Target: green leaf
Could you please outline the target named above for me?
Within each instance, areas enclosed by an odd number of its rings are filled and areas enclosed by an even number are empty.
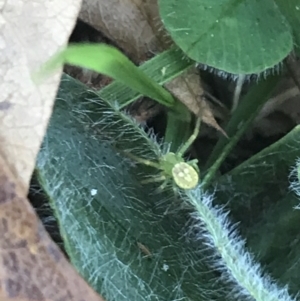
[[[258,260],[267,266],[267,270],[284,285],[288,284],[291,292],[295,294],[300,290],[300,263],[298,259],[300,250],[300,235],[299,231],[300,211],[292,208],[300,202],[295,194],[289,190],[289,176],[292,167],[300,156],[300,125],[293,130],[280,140],[251,158],[227,174],[218,179],[214,184],[216,189],[215,199],[217,204],[226,204],[231,213],[233,220],[239,222],[239,228],[243,237],[247,237],[247,245],[254,253]]]
[[[176,59],[180,54],[182,60],[182,53],[177,50],[171,50],[148,62],[141,68],[136,67],[131,61],[115,48],[104,44],[75,44],[68,47],[57,54],[41,67],[34,77],[39,81],[61,66],[66,63],[90,69],[107,75],[117,80],[117,81],[100,91],[99,94],[114,102],[117,100],[121,108],[135,100],[139,96],[143,95],[147,96],[168,107],[169,107],[168,122],[168,129],[176,122],[184,128],[187,128],[191,119],[191,115],[187,108],[180,102],[174,99],[172,95],[155,81],[144,73],[143,68],[154,75],[163,82],[172,78],[186,69],[191,66],[190,60],[186,59],[182,62],[176,63]],[[157,66],[163,62],[165,63],[160,70],[161,75],[157,75]],[[180,139],[185,137],[179,131],[176,136]],[[168,135],[166,140],[170,143]],[[118,92],[113,91],[119,88]],[[120,96],[120,102],[117,96]]]
[[[299,0],[291,0],[287,1],[283,0],[277,0],[275,1],[281,11],[286,18],[291,27],[294,37],[294,43],[295,49],[299,54],[300,48],[300,30],[299,32],[300,24],[300,4]]]
[[[189,60],[182,52],[181,50],[176,47],[165,51],[157,55],[151,59],[147,61],[138,67],[139,69],[156,82],[161,85],[171,80],[185,71],[193,65],[194,65],[194,61]],[[120,108],[124,108],[135,100],[142,96],[142,94],[135,90],[130,89],[129,87],[118,81],[113,81],[112,83],[98,91],[99,95],[107,101],[114,102],[117,100]]]
[[[73,264],[84,278],[101,294],[108,300],[216,300],[233,299],[231,283],[237,280],[230,277],[225,287],[223,280],[223,259],[224,250],[233,250],[233,254],[226,252],[226,260],[231,262],[231,267],[245,259],[249,265],[247,254],[242,258],[236,258],[243,250],[243,243],[236,244],[236,237],[232,233],[230,226],[219,208],[214,208],[199,195],[199,188],[187,199],[189,194],[174,195],[172,190],[161,193],[156,192],[153,185],[141,185],[141,181],[145,176],[156,176],[158,172],[143,165],[133,166],[131,161],[119,155],[120,151],[128,151],[138,156],[152,160],[161,154],[159,146],[155,141],[149,138],[141,128],[128,117],[92,92],[68,77],[64,76],[58,95],[50,125],[37,161],[37,173],[40,181],[50,200],[56,215],[68,254]],[[258,181],[258,175],[263,175],[264,167],[269,175],[263,177],[258,184],[261,188],[276,181],[277,174],[273,172],[268,150],[261,158],[259,165],[248,164],[250,174]],[[299,130],[288,136],[270,151],[274,155],[288,151],[289,159],[278,166],[282,167],[298,153]],[[222,197],[223,190],[216,200],[223,203],[237,196],[243,197],[242,193],[232,180],[233,174],[222,181],[218,182],[217,188],[227,185],[233,187],[226,200]],[[256,288],[258,295],[272,297],[277,285],[269,285],[269,281],[262,281],[263,289],[262,293]],[[251,296],[252,291],[245,292],[243,284],[238,283],[233,285],[237,295]],[[239,265],[234,269],[247,280],[245,267]],[[195,208],[202,209],[201,215],[195,215]],[[276,296],[275,300],[282,300],[282,294]],[[196,219],[189,220],[191,212]],[[276,165],[274,169],[283,177]],[[257,268],[253,265],[252,272],[256,273]],[[216,264],[212,270],[211,259]],[[238,173],[236,181],[243,177]],[[244,217],[245,211],[237,212]],[[211,241],[206,240],[208,236],[212,237]],[[189,203],[195,205],[192,209]]]
[[[230,73],[239,74],[260,73],[282,61],[293,50],[293,35],[289,22],[293,23],[291,26],[298,24],[297,18],[298,14],[289,14],[291,9],[296,10],[296,5],[292,7],[285,6],[285,10],[281,11],[284,5],[278,7],[273,0],[194,0],[179,1],[175,0],[160,0],[159,4],[162,21],[175,42],[189,57],[198,62]],[[293,31],[298,31],[298,27],[294,27]],[[286,20],[284,13],[289,15]]]
[[[141,65],[139,69],[156,82],[161,85],[171,80],[193,66],[194,62],[185,57],[181,50],[176,47],[159,54],[153,58]],[[191,115],[185,105],[178,101],[176,104],[175,112],[180,112],[180,114],[175,114],[172,110],[168,112],[167,125],[165,139],[166,143],[171,143],[170,150],[174,151],[190,136],[190,127]],[[124,108],[135,100],[142,96],[140,93],[135,90],[130,89],[129,87],[118,81],[115,81],[98,91],[100,97],[112,103],[113,103],[117,100],[120,109]],[[178,119],[178,115],[182,118]]]
[[[36,76],[36,77],[45,76],[47,75],[64,64],[69,64],[86,68],[111,77],[121,82],[130,88],[144,95],[154,99],[160,103],[168,107],[174,106],[174,98],[169,92],[146,75],[125,56],[120,51],[113,47],[103,44],[75,44],[69,46],[57,54],[44,65]]]
[[[37,161],[37,173],[40,181],[50,200],[59,224],[66,249],[73,264],[84,278],[91,284],[93,288],[108,300],[175,300],[179,299],[190,300],[205,300],[208,296],[215,300],[220,293],[225,294],[228,290],[220,284],[215,286],[217,274],[206,265],[206,260],[202,257],[209,251],[201,249],[201,242],[191,240],[193,236],[188,226],[191,210],[170,190],[160,193],[153,189],[161,185],[141,185],[141,179],[150,175],[156,176],[158,172],[143,165],[133,166],[132,161],[119,155],[120,151],[129,151],[135,155],[154,161],[161,153],[158,144],[148,137],[142,129],[127,116],[113,107],[110,103],[100,99],[96,93],[86,91],[85,87],[65,75],[61,84],[50,125]],[[148,259],[137,244],[142,244],[152,253]]]

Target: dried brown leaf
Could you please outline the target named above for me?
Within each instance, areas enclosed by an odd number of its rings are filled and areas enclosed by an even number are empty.
[[[62,46],[66,43],[75,21],[81,1],[68,0],[64,1],[57,0],[49,1],[38,0],[34,1],[13,0],[0,3],[0,68],[1,84],[0,109],[0,300],[102,300],[80,277],[66,260],[62,253],[49,237],[26,198],[30,179],[38,152],[44,135],[51,112],[59,80],[60,71],[51,79],[38,87],[31,80],[32,73]]]
[[[163,106],[155,101],[151,99],[145,97],[141,99],[136,101],[131,105],[129,106],[128,110],[131,116],[139,123],[144,123],[149,120],[156,116],[163,110]]]
[[[40,146],[50,115],[59,80],[59,73],[44,84],[37,87],[31,79],[33,72],[62,46],[66,43],[75,21],[80,2],[71,0],[65,1],[29,1],[16,0],[3,2],[0,8],[1,13],[0,18],[0,66],[1,89],[0,102],[0,132],[1,152],[12,169],[15,176],[19,177],[25,189],[28,187],[36,156]]]
[[[165,44],[168,40],[161,24],[158,12],[157,0],[83,0],[82,7],[79,16],[80,19],[92,26],[101,32],[116,43],[131,59],[138,63],[147,59],[151,54],[159,52],[167,48]]]
[[[213,127],[219,131],[225,136],[228,137],[224,130],[219,126],[209,105],[206,101],[204,95],[204,91],[202,87],[199,75],[195,69],[191,68],[188,72],[181,75],[164,85],[176,98],[187,106],[189,110],[195,114],[196,116],[200,117],[203,122]]]
[[[63,301],[81,301],[85,300],[92,301],[103,301],[103,299],[92,290],[76,272],[66,259],[60,250],[50,238],[27,200],[24,196],[24,191],[9,169],[2,157],[0,155],[0,256],[1,260],[0,269],[0,301],[12,300]]]

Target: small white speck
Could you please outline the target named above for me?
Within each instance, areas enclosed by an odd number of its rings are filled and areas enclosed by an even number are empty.
[[[214,34],[211,34],[211,37],[214,37]]]
[[[216,20],[216,23],[220,22],[218,21],[220,20]]]
[[[167,271],[169,270],[169,265],[165,264],[163,264],[162,270],[166,272]]]
[[[97,193],[98,192],[97,189],[91,189],[90,194],[92,195],[90,196],[95,196]]]
[[[166,69],[168,68],[164,67],[161,69],[162,76],[163,75],[164,76],[166,72]]]
[[[300,10],[300,7],[298,6],[294,7],[297,9],[295,10]]]

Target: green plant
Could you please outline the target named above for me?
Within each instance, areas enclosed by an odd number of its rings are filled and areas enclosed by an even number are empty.
[[[64,74],[58,94],[51,122],[37,162],[36,171],[40,183],[49,199],[59,224],[65,248],[73,264],[85,279],[108,300],[259,300],[292,300],[300,289],[298,255],[300,246],[299,225],[300,212],[293,209],[298,203],[297,195],[290,193],[289,170],[299,156],[299,126],[282,139],[222,176],[217,177],[220,166],[247,129],[279,80],[281,75],[272,75],[252,86],[231,117],[225,130],[230,139],[220,138],[201,172],[201,179],[194,188],[178,182],[173,169],[177,163],[194,170],[182,157],[197,133],[185,144],[188,135],[191,115],[161,85],[198,63],[221,70],[222,74],[239,74],[262,73],[280,63],[294,48],[299,52],[299,11],[297,1],[268,0],[264,1],[232,0],[212,1],[189,1],[160,0],[160,11],[163,22],[180,50],[175,47],[155,57],[138,68],[113,48],[102,45],[88,45],[72,46],[58,54],[44,70],[66,63],[87,67],[113,77],[117,81],[97,92],[88,91],[83,85]],[[171,148],[169,152],[152,135],[148,134],[121,110],[141,95],[146,95],[165,105],[168,111],[168,123],[164,142]],[[182,190],[172,190],[165,186],[157,191],[157,182],[149,181],[145,185],[141,179],[147,177],[153,180],[157,175],[157,169],[161,170],[165,178],[172,178]],[[136,166],[124,155],[125,151],[129,156],[143,163]],[[239,223],[238,229],[232,226],[235,222]]]
[[[168,152],[159,158],[158,162],[150,161],[146,159],[139,158],[129,153],[125,154],[134,160],[142,164],[153,167],[159,170],[161,170],[161,174],[157,177],[153,178],[143,181],[143,183],[159,182],[163,181],[163,183],[160,187],[161,191],[165,189],[170,180],[173,180],[175,184],[179,187],[183,189],[192,189],[196,187],[199,181],[199,169],[197,164],[198,160],[196,159],[185,162],[183,157],[185,153],[197,138],[199,133],[201,119],[199,117],[196,122],[195,128],[193,133],[190,137],[179,149],[176,153]]]
[[[245,248],[244,242],[236,235],[222,209],[212,204],[211,192],[204,193],[200,186],[193,190],[176,195],[171,190],[155,191],[155,183],[143,185],[140,180],[154,171],[143,164],[135,166],[121,155],[123,150],[129,151],[136,156],[149,158],[153,162],[161,153],[161,145],[148,135],[130,118],[109,102],[100,99],[96,93],[87,91],[85,87],[68,77],[64,76],[48,132],[37,162],[37,172],[39,180],[47,194],[59,223],[65,246],[72,262],[84,278],[100,293],[109,300],[147,300],[152,295],[154,299],[171,300],[181,298],[192,300],[254,297],[258,300],[290,300],[287,290],[279,288],[264,275]],[[299,126],[279,142],[212,183],[215,188],[215,202],[225,205],[228,201],[232,219],[242,222],[238,230],[251,242],[248,246],[266,267],[271,274],[283,284],[289,283],[293,294],[299,289],[297,269],[291,269],[297,257],[298,244],[293,246],[293,257],[280,254],[286,258],[284,265],[280,256],[274,257],[271,263],[267,260],[274,250],[283,251],[277,243],[278,231],[283,229],[289,233],[290,229],[296,226],[299,213],[292,210],[296,199],[287,195],[289,168],[298,156]],[[281,212],[282,228],[278,230],[276,222],[271,222],[273,210]],[[142,244],[152,255],[147,259],[138,247]],[[256,235],[267,226],[268,240]],[[292,223],[284,223],[284,216],[295,215]],[[253,205],[260,209],[254,212],[248,211]],[[290,156],[282,157],[288,151]],[[274,232],[274,239],[268,234]],[[252,226],[253,217],[257,220]],[[233,288],[236,293],[230,296]],[[255,173],[251,171],[255,165]]]
[[[166,133],[166,140],[172,143],[172,148],[175,148],[183,142],[189,131],[189,126],[191,115],[185,106],[180,102],[175,100],[171,94],[145,73],[141,68],[137,68],[133,63],[116,48],[103,44],[78,44],[70,45],[55,55],[40,68],[34,75],[35,80],[39,82],[45,77],[50,75],[55,69],[59,68],[64,64],[69,64],[90,69],[109,76],[113,78],[118,82],[123,84],[127,87],[138,93],[136,97],[130,99],[129,103],[133,101],[138,95],[144,95],[154,99],[168,108],[168,125]],[[167,74],[169,78],[174,77],[175,72],[180,73],[192,65],[188,60],[185,64],[175,62],[175,65],[180,65],[170,70],[173,72]],[[99,93],[101,95],[111,92],[112,88],[116,88],[112,83],[112,87]],[[172,51],[167,54],[172,58],[174,66],[174,54]],[[119,105],[124,106],[124,101],[117,99]],[[178,137],[178,141],[174,141],[174,137]]]
[[[300,37],[298,29],[300,25],[300,8],[298,0],[285,1],[279,0],[254,1],[250,0],[222,0],[218,1],[198,0],[177,1],[173,0],[160,0],[159,5],[161,17],[164,25],[175,42],[184,52],[187,56],[199,63],[219,69],[221,73],[244,74],[259,74],[280,63],[294,48],[299,54]]]

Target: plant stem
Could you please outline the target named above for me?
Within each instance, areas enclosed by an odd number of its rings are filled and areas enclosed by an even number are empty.
[[[177,99],[173,108],[168,108],[167,123],[165,134],[165,141],[170,147],[169,151],[173,152],[177,152],[177,151],[188,138],[191,134],[190,121],[191,123],[191,114],[185,105],[180,102]]]
[[[242,136],[246,131],[264,104],[269,98],[270,93],[272,92],[281,76],[275,75],[277,76],[269,76],[266,80],[262,81],[252,88],[248,94],[244,98],[234,113],[225,130],[229,137],[232,137],[229,142],[227,138],[223,137],[219,140],[207,162],[205,169],[207,170],[207,174],[204,179],[204,185],[206,189],[209,186],[217,171],[229,153],[237,143]]]
[[[202,182],[202,185],[203,191],[207,191],[206,190],[210,185],[215,176],[216,173],[230,152],[234,147],[242,135],[248,127],[248,123],[245,123],[236,133],[230,140],[228,144],[224,147],[222,152],[211,167],[209,169],[204,178]]]
[[[216,254],[213,265],[223,273],[224,279],[235,286],[234,290],[238,295],[238,299],[242,300],[271,301],[290,301],[294,300],[288,293],[287,288],[279,288],[268,276],[263,273],[259,264],[255,263],[252,255],[245,250],[245,244],[231,225],[227,217],[228,215],[218,208],[212,207],[212,197],[202,193],[202,188],[199,188],[187,193],[188,199],[196,211],[194,216],[198,221],[201,228],[200,235],[206,239],[206,243],[215,250]]]

